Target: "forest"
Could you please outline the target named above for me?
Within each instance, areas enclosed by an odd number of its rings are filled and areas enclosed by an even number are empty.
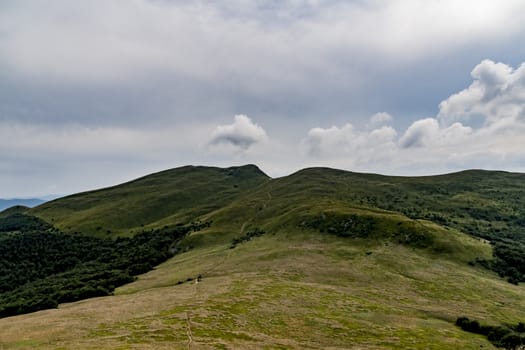
[[[0,219],[0,317],[4,317],[57,307],[59,303],[68,302],[99,296],[110,295],[116,287],[133,281],[136,275],[144,273],[176,254],[179,250],[178,244],[189,232],[196,231],[209,224],[194,223],[144,231],[132,237],[121,237],[114,239],[65,234],[60,232],[45,222],[35,217],[22,214],[16,214]]]

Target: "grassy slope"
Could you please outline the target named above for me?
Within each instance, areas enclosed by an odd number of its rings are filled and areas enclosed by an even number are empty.
[[[157,227],[167,224],[190,221],[202,214],[221,207],[246,190],[270,179],[255,166],[248,166],[223,169],[208,167],[186,166],[153,174],[115,187],[78,194],[49,202],[29,211],[29,213],[40,217],[53,224],[64,232],[81,232],[85,234],[106,235],[127,235],[144,227]]]
[[[520,307],[525,301],[525,289],[499,280],[489,273],[452,260],[441,259],[433,253],[386,242],[371,242],[367,240],[345,240],[308,231],[288,231],[264,235],[230,250],[227,245],[203,246],[179,255],[133,283],[119,289],[116,296],[89,300],[63,305],[57,310],[52,310],[0,320],[0,338],[4,349],[73,349],[175,349],[257,348],[280,349],[328,348],[385,349],[466,349],[493,348],[485,339],[457,329],[452,323],[457,315],[467,315],[490,323],[513,322],[525,319],[525,311]],[[176,283],[200,275],[204,276],[201,282]],[[474,242],[468,242],[474,248],[485,249]]]
[[[489,185],[503,191],[520,193],[522,177],[516,174],[468,172],[439,177],[411,179],[349,173],[325,169],[307,169],[289,177],[269,181],[264,178],[231,195],[233,186],[218,185],[226,195],[219,204],[193,199],[202,218],[215,221],[210,229],[192,235],[185,243],[195,248],[172,259],[133,283],[118,289],[116,296],[63,305],[58,309],[0,320],[0,344],[4,349],[57,348],[127,349],[218,348],[281,348],[432,349],[455,348],[468,349],[493,348],[484,338],[458,330],[453,324],[455,317],[465,315],[488,323],[515,322],[525,320],[525,289],[509,284],[487,271],[468,266],[466,262],[478,257],[490,257],[491,246],[451,228],[443,228],[424,220],[413,220],[399,213],[385,210],[397,198],[406,205],[448,213],[444,197],[462,214],[461,203],[467,197],[480,207],[487,205]],[[335,237],[301,224],[313,218],[332,213],[372,217],[378,221],[378,229],[368,239]],[[425,249],[399,244],[396,229],[399,223],[417,228],[432,237],[432,243]],[[230,240],[255,227],[263,227],[269,233],[228,250]],[[55,202],[55,206],[38,208],[35,212],[44,217],[50,213],[66,228],[68,224],[56,214],[64,210]],[[74,202],[95,197],[107,198],[108,192],[66,198],[70,214]],[[497,203],[500,211],[509,211],[513,203],[502,200]],[[200,283],[176,284],[199,275],[204,276]],[[151,214],[151,226],[169,220]],[[179,210],[174,217],[179,220],[190,214]],[[92,227],[75,217],[69,222]],[[429,188],[444,193],[425,195]],[[128,229],[135,223],[130,219],[124,226]],[[203,168],[215,176],[218,170]],[[99,224],[107,218],[98,215]]]

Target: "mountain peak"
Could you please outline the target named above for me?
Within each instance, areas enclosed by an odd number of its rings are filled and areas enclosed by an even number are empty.
[[[247,164],[245,165],[226,168],[230,173],[231,175],[247,177],[251,177],[253,176],[258,177],[262,176],[268,178],[270,177],[260,169],[257,165],[253,164]]]

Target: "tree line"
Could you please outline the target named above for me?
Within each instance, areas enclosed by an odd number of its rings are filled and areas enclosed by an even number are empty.
[[[142,232],[132,237],[121,237],[114,239],[64,234],[37,218],[17,213],[16,217],[0,218],[0,317],[4,317],[57,307],[58,303],[69,302],[99,296],[110,295],[116,287],[133,281],[136,275],[146,272],[174,255],[178,252],[177,244],[192,231],[196,231],[209,224],[196,223],[172,226]]]

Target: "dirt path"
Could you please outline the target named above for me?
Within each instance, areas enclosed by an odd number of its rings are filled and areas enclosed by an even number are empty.
[[[272,199],[272,196],[270,192],[267,192],[267,194],[268,200],[263,203],[263,207],[265,210]]]
[[[242,235],[246,226],[248,222],[246,220],[242,225],[240,229],[240,232],[238,232]]]
[[[186,330],[188,339],[187,348],[189,350],[194,342],[191,325],[191,319],[190,312],[186,310]],[[226,262],[230,257],[232,253],[233,249],[229,249],[226,255],[220,262],[216,264],[210,269],[202,273],[201,276],[205,276],[212,272],[218,268]],[[245,229],[249,222],[249,219],[241,225],[239,232],[240,236],[244,233]],[[197,296],[198,290],[198,286],[200,278],[195,279],[194,286],[194,297]],[[268,191],[268,201],[262,205],[266,208],[267,204],[273,199],[271,195]]]
[[[186,320],[187,332],[188,340],[187,349],[191,349],[191,346],[193,342],[193,336],[191,328],[191,323],[190,316],[188,311],[186,311]]]

